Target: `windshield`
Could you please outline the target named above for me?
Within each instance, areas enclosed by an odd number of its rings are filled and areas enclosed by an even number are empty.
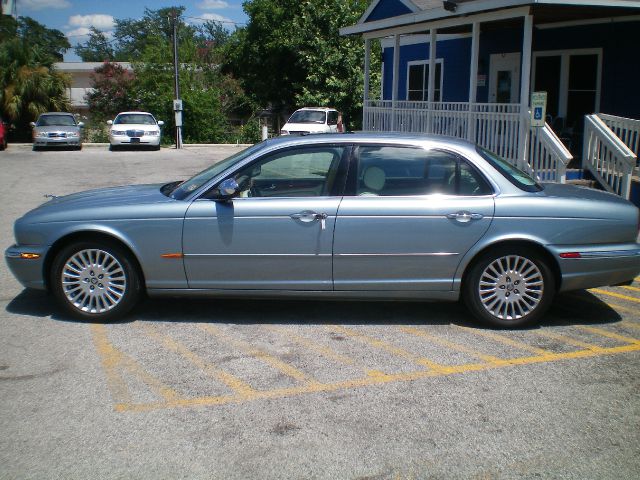
[[[235,164],[240,162],[262,148],[263,144],[259,143],[241,151],[215,164],[187,180],[176,185],[176,188],[169,193],[169,197],[179,200],[184,199],[207,182],[220,174],[225,170]]]
[[[41,115],[38,120],[36,126],[76,126],[75,118],[70,115]]]
[[[502,158],[487,150],[477,146],[478,153],[492,166],[497,170],[514,185],[523,190],[529,192],[535,192],[543,190],[543,187],[534,180],[531,176],[515,167]]]
[[[326,112],[322,111],[310,110],[298,110],[289,118],[288,123],[311,123],[324,124],[326,121]]]
[[[154,117],[148,114],[121,114],[116,117],[113,123],[116,124],[132,124],[155,125],[156,123]]]

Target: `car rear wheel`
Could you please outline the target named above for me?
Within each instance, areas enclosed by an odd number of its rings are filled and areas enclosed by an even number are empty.
[[[78,242],[63,248],[54,259],[50,280],[53,292],[60,304],[74,317],[88,321],[107,322],[120,318],[133,308],[141,294],[141,281],[130,255],[118,246],[107,243],[87,242]]]
[[[484,255],[473,264],[463,287],[463,299],[468,308],[476,317],[493,326],[502,327],[521,327],[538,321],[549,307],[555,294],[555,280],[550,268],[533,250],[521,248],[508,250],[494,250]]]

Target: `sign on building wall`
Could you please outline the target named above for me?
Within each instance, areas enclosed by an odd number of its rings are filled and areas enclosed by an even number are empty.
[[[531,126],[536,127],[544,127],[546,119],[546,115],[547,91],[542,91],[540,92],[533,92],[531,96]]]

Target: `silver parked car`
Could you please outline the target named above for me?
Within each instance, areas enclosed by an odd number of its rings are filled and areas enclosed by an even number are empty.
[[[82,148],[82,139],[81,130],[84,126],[84,122],[77,122],[74,114],[61,112],[59,113],[52,112],[41,114],[36,122],[31,122],[33,141],[33,149],[34,151],[44,147],[72,147],[79,150]]]
[[[255,145],[182,182],[101,189],[53,199],[15,221],[16,244],[5,252],[10,268],[25,287],[51,290],[73,316],[98,322],[115,319],[131,309],[145,289],[152,296],[308,297],[326,299],[463,300],[476,317],[497,326],[520,326],[540,319],[557,292],[630,282],[640,271],[639,212],[631,203],[608,193],[566,185],[540,184],[491,153],[464,141],[441,137],[355,134],[277,138]]]

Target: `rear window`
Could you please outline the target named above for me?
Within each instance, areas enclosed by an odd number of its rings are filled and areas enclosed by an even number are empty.
[[[535,192],[542,191],[544,188],[529,175],[512,165],[508,162],[500,157],[489,151],[480,147],[477,147],[477,151],[480,155],[484,159],[501,174],[514,185],[523,190],[529,192]]]

